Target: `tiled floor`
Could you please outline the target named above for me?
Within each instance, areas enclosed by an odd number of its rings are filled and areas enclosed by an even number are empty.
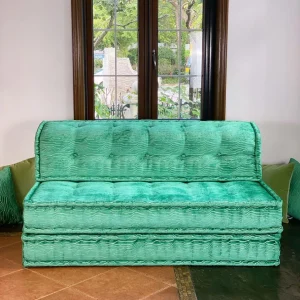
[[[22,248],[20,236],[6,237],[0,235],[0,300],[25,300],[34,299],[57,300],[71,300],[75,299],[84,300],[93,299],[110,300],[114,299],[119,300],[133,300],[137,299],[154,300],[179,300],[173,267],[85,267],[45,268],[32,268],[24,269],[22,266]]]

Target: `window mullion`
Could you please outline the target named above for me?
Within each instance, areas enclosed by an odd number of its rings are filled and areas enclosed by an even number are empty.
[[[150,34],[149,38],[150,42],[149,55],[149,63],[150,85],[151,91],[150,95],[151,95],[149,108],[150,106],[149,113],[150,111],[149,119],[158,119],[158,82],[157,78],[158,74],[157,68],[158,64],[157,58],[158,58],[158,0],[149,0],[150,6],[150,26],[149,34]],[[154,65],[153,59],[156,59],[156,68]],[[155,51],[155,57],[152,56],[153,51]]]
[[[149,118],[147,113],[148,109],[147,109],[149,101],[149,96],[147,92],[149,88],[149,81],[147,78],[149,73],[147,73],[147,25],[148,19],[147,8],[148,0],[143,1],[138,1],[138,61],[138,119],[145,119]]]

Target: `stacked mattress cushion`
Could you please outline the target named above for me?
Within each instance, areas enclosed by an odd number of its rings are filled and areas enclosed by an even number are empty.
[[[36,184],[25,199],[23,243],[23,261],[25,266],[110,265],[253,265],[278,265],[280,252],[281,216],[281,201],[274,192],[261,182],[260,139],[258,129],[252,123],[234,122],[156,121],[65,121],[61,122],[45,122],[40,125],[36,138]]]

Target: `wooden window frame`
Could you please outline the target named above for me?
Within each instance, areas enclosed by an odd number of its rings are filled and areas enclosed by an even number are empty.
[[[225,120],[226,114],[226,89],[227,55],[228,19],[228,12],[229,0],[203,0],[204,4],[203,37],[203,61],[202,66],[203,70],[202,81],[202,98],[206,100],[201,102],[201,120]],[[72,12],[73,78],[74,108],[74,120],[83,120],[94,119],[94,113],[93,54],[93,13],[92,0],[71,0]],[[149,68],[150,72],[145,76],[139,76],[139,100],[138,111],[138,115],[139,119],[157,119],[158,109],[157,111],[158,101],[153,101],[154,95],[157,91],[157,75],[154,68]],[[158,0],[139,0],[140,26],[144,30],[139,30],[139,38],[149,34],[147,30],[157,31],[157,28],[150,28],[146,25],[155,14],[149,12],[152,10],[157,10]],[[155,49],[157,54],[157,37],[149,41],[142,37],[143,43],[139,44],[139,68],[143,69],[147,63],[152,63],[152,60],[146,59],[151,54],[151,50]],[[157,24],[156,20],[152,20],[151,24]]]

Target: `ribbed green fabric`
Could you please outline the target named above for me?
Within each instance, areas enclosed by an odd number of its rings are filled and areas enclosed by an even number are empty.
[[[26,197],[24,210],[23,253],[23,266],[148,265],[216,265],[270,266],[279,264],[281,223],[281,199],[261,181],[261,145],[259,132],[255,124],[244,122],[223,122],[128,120],[110,120],[106,121],[74,121],[44,122],[40,125],[36,137],[36,177],[38,181]]]
[[[260,156],[260,133],[254,124],[245,122],[216,122],[180,121],[170,120],[166,121],[122,120],[110,121],[81,121],[45,122],[40,125],[36,137],[36,181],[58,180],[81,181],[201,181],[261,180]]]
[[[279,239],[281,234],[267,235],[215,235],[196,235],[188,234],[180,235],[172,234],[166,235],[152,234],[132,235],[129,234],[125,235],[23,235],[24,250],[23,255],[24,267],[37,266],[69,266],[116,265],[222,265],[245,266],[270,266],[279,264],[280,246]]]
[[[156,182],[152,183],[140,182],[121,182],[117,183],[109,182],[44,182],[36,185],[35,189],[28,196],[25,203],[26,208],[24,214],[26,233],[45,233],[54,234],[77,233],[146,233],[174,233],[178,232],[219,233],[268,233],[281,232],[281,200],[263,184],[256,182],[244,181],[234,182],[193,182],[189,183],[175,182]]]
[[[0,225],[14,224],[18,224],[22,222],[22,218],[20,210],[17,204],[15,195],[14,186],[12,178],[11,171],[10,167],[4,167],[0,172]]]

